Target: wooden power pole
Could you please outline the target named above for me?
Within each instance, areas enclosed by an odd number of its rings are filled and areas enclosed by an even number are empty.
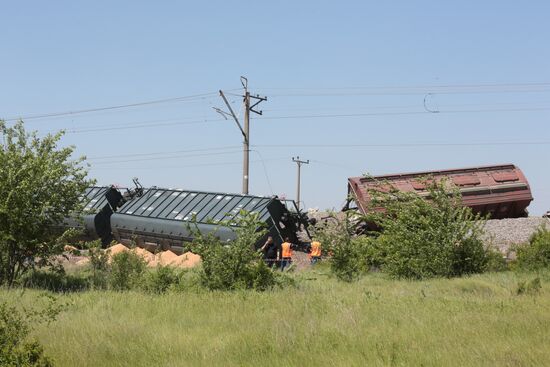
[[[296,202],[298,210],[300,210],[300,193],[301,173],[301,165],[304,164],[309,164],[309,160],[305,161],[299,160],[301,159],[298,155],[295,159],[293,156],[292,161],[296,163],[297,163],[297,187]]]
[[[214,108],[217,112],[221,113],[226,119],[226,115],[231,115],[235,121],[243,136],[243,166],[242,189],[243,194],[249,194],[249,164],[250,142],[250,112],[253,112],[259,115],[262,115],[262,110],[258,111],[253,108],[263,101],[267,101],[267,97],[260,97],[259,95],[253,96],[248,90],[248,81],[246,77],[241,76],[241,82],[245,92],[243,96],[244,112],[244,129],[241,125],[237,117],[222,90],[219,91],[220,95],[229,109],[230,113]],[[256,100],[251,106],[251,99]]]

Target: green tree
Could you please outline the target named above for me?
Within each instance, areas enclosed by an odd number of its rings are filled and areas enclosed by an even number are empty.
[[[52,256],[62,253],[64,243],[60,240],[60,225],[67,216],[80,212],[81,208],[80,196],[93,182],[87,179],[87,171],[83,164],[85,158],[71,159],[74,147],[57,147],[64,132],[39,137],[36,132],[26,133],[22,120],[10,128],[0,119],[0,127],[4,142],[0,151],[0,284],[12,285],[17,278],[31,268],[52,265]]]

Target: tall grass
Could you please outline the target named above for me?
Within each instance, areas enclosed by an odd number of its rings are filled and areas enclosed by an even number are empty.
[[[36,336],[44,345],[46,353],[61,366],[325,366],[541,366],[550,364],[550,280],[549,274],[511,273],[486,274],[457,279],[437,279],[419,282],[389,280],[379,275],[370,275],[355,283],[345,284],[326,277],[321,270],[302,273],[298,287],[266,292],[242,291],[231,292],[173,293],[154,295],[130,292],[122,293],[99,291],[68,294],[61,297],[73,305],[53,324],[37,328]],[[32,290],[26,292],[1,290],[0,297],[19,305],[30,306],[40,292]],[[539,276],[543,287],[535,295],[517,295],[518,284]]]

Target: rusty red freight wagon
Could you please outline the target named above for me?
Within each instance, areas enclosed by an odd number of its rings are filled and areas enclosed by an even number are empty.
[[[431,177],[436,180],[445,178],[456,185],[460,189],[464,205],[472,208],[475,213],[487,215],[494,219],[523,217],[527,215],[527,207],[533,199],[527,179],[519,168],[512,164],[499,165],[409,173],[392,174],[369,177],[352,177],[348,179],[348,202],[344,209],[350,209],[353,202],[363,214],[368,210],[369,196],[369,190],[380,188],[380,182],[385,182],[402,191],[409,192],[415,192],[422,196],[427,196],[427,191],[420,178]]]

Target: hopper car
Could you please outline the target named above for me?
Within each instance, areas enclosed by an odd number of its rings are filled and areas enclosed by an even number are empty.
[[[219,225],[235,218],[241,210],[257,214],[267,230],[267,234],[255,246],[260,246],[268,235],[273,237],[275,243],[282,243],[287,236],[293,243],[300,245],[299,232],[307,229],[309,222],[306,214],[299,211],[294,201],[282,200],[275,196],[270,197],[214,192],[157,188],[144,188],[134,179],[135,189],[120,189],[112,186],[102,187],[89,187],[83,195],[85,209],[82,218],[68,218],[63,226],[83,229],[87,239],[100,238],[103,246],[108,246],[113,240],[126,245],[134,244],[152,251],[169,249],[180,254],[189,242],[195,240],[192,229],[197,229],[203,234],[214,233],[221,241],[230,242],[236,238],[234,226]]]
[[[428,198],[429,194],[426,188],[424,178],[436,180],[446,179],[457,187],[461,194],[463,204],[471,208],[474,213],[478,213],[491,219],[515,218],[528,216],[527,208],[533,198],[528,181],[522,171],[516,166],[512,164],[497,165],[421,172],[392,174],[368,177],[352,177],[348,179],[348,198],[344,210],[353,209],[365,214],[370,210],[378,210],[369,206],[371,200],[369,190],[380,190],[382,186],[392,185],[395,189],[405,192],[414,192],[423,197]]]

